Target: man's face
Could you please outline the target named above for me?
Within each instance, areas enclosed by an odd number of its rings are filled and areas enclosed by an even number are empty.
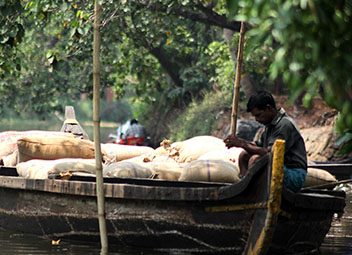
[[[271,109],[270,107],[267,107],[264,109],[253,108],[252,112],[251,110],[251,114],[255,117],[256,121],[264,125],[267,125],[272,121],[273,117],[272,113],[270,109]]]

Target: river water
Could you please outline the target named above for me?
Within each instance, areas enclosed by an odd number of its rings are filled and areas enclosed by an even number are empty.
[[[0,254],[3,255],[87,255],[100,254],[99,244],[72,242],[62,242],[57,245],[52,245],[51,240],[46,239],[34,236],[12,233],[0,230]],[[338,187],[347,191],[346,206],[345,211],[342,217],[335,217],[331,228],[326,237],[324,242],[320,248],[320,254],[325,255],[352,255],[352,185],[346,185]],[[142,250],[131,249],[124,247],[110,247],[110,255],[127,255],[142,254],[146,255],[167,254],[165,253]]]
[[[346,200],[346,204],[345,211],[341,218],[339,217],[335,217],[329,232],[325,238],[325,240],[320,249],[321,254],[328,255],[334,254],[347,255],[352,255],[352,184],[348,184],[346,185],[341,185],[339,188],[345,191],[347,195]]]

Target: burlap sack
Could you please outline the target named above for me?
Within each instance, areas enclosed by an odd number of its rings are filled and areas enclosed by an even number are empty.
[[[155,175],[155,179],[169,180],[173,181],[177,181],[181,175],[181,174],[184,170],[185,163],[178,163],[175,161],[170,159],[166,161],[156,161],[144,163],[141,165],[151,170]]]
[[[336,182],[337,180],[334,176],[325,170],[314,168],[308,168],[307,171],[307,173],[303,187],[308,187],[325,184]]]
[[[10,131],[0,132],[0,157],[8,156],[9,155],[13,153],[17,148],[17,141],[22,138],[25,137],[36,136],[45,137],[50,136],[50,137],[54,136],[65,137],[73,137],[73,135],[68,133],[59,132],[51,131],[32,130],[28,131]]]
[[[33,136],[29,137],[25,137],[18,140],[17,144],[19,152],[19,162],[24,162],[33,159],[38,159],[53,160],[63,158],[84,158],[88,159],[95,158],[95,153],[94,142],[87,140],[78,138],[64,137],[48,137]],[[102,149],[103,155],[104,153]]]
[[[132,158],[124,160],[122,161],[125,162],[132,162],[141,164],[151,162],[164,162],[162,163],[169,162],[176,162],[173,158],[168,156],[169,155],[157,155],[154,153],[150,154],[145,154]]]
[[[105,143],[107,144],[101,144],[102,149],[105,151],[107,156],[111,163],[112,162],[116,162],[136,157],[145,154],[152,154],[154,151],[154,149],[150,147],[146,146],[139,146],[125,145],[109,143]]]
[[[13,153],[17,148],[17,141],[14,143],[0,143],[0,157],[5,157]]]
[[[227,148],[219,150],[210,151],[202,155],[197,159],[202,160],[220,160],[229,161],[230,163],[234,163],[237,167],[239,170],[242,165],[239,164],[240,160],[241,159],[242,159],[244,154],[248,154],[243,148],[235,147],[231,147],[233,148],[227,149]],[[248,156],[243,159],[243,160],[247,160],[247,165],[248,163],[249,155]]]
[[[155,154],[158,155],[168,155],[168,151],[162,146],[159,147],[155,149]]]
[[[110,177],[129,178],[152,178],[153,176],[153,172],[149,169],[140,165],[140,164],[132,162],[121,161],[119,162],[115,162],[110,164],[103,167],[103,176],[106,177]]]
[[[18,161],[18,151],[16,148],[15,151],[8,155],[1,158],[3,165],[3,166],[8,167],[13,167],[17,165]]]
[[[31,160],[17,164],[16,168],[19,176],[30,179],[47,179],[50,174],[57,174],[79,172],[83,172],[88,173],[95,174],[96,171],[95,160],[93,159],[69,158],[62,158],[64,159],[50,160],[45,160],[37,159]]]
[[[221,139],[211,136],[198,136],[189,139],[182,142],[176,142],[171,144],[170,148],[167,148],[168,152],[169,152],[169,156],[173,157],[176,161],[182,163],[186,162],[190,162],[197,159],[202,155],[210,151],[226,149],[225,143]]]
[[[236,165],[227,161],[219,160],[197,160],[189,163],[185,166],[183,171],[179,179],[181,181],[198,181],[211,182],[232,183],[236,183],[240,180],[239,175],[239,170]]]

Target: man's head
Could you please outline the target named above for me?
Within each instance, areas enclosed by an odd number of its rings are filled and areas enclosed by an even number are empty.
[[[138,123],[137,119],[133,119],[130,121],[130,125],[138,124]]]
[[[259,91],[251,96],[248,101],[247,106],[247,112],[251,112],[254,117],[255,117],[256,121],[262,124],[266,125],[270,123],[274,118],[275,117],[277,112],[276,105],[275,101],[273,97],[269,92],[265,91]]]

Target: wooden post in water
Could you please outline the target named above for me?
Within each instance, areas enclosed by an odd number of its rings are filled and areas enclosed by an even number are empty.
[[[241,69],[243,58],[244,39],[245,29],[245,25],[243,21],[241,23],[239,38],[237,56],[236,70],[235,73],[234,92],[232,105],[231,124],[230,129],[230,133],[234,135],[236,134],[237,125],[238,111],[239,93],[240,87],[241,73]]]
[[[101,245],[101,254],[108,254],[108,244],[106,224],[105,217],[105,204],[104,187],[102,171],[102,158],[100,140],[100,73],[100,19],[102,8],[100,4],[99,5],[99,0],[95,0],[94,10],[95,14],[94,19],[94,26],[93,49],[93,112],[94,134],[95,151],[96,167],[96,191],[97,195],[98,215],[100,235]]]

